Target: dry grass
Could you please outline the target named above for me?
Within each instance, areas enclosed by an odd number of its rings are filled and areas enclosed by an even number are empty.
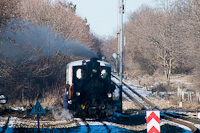
[[[60,87],[56,87],[52,90],[47,92],[43,92],[43,96],[38,99],[43,108],[52,108],[54,106],[62,106],[62,100],[64,93],[64,89],[60,89]],[[36,103],[37,102],[37,98],[33,99],[35,100],[30,100],[30,101],[29,103],[29,99],[23,99],[22,101],[18,100],[17,100],[13,103],[9,103],[4,106],[19,107],[24,107],[28,109],[33,107]]]
[[[136,109],[141,109],[137,106],[138,105],[133,102],[130,102],[126,100],[123,100],[122,106],[123,110],[127,110]]]
[[[61,97],[63,96],[56,96],[52,94],[50,95],[49,96],[49,97],[44,98],[41,103],[43,105],[41,106],[47,107],[51,107],[59,105],[62,105],[62,98]]]
[[[147,97],[160,108],[165,109],[180,109],[194,111],[198,109],[200,105],[197,103],[196,92],[199,91],[200,91],[197,86],[197,82],[195,82],[195,78],[196,79],[194,75],[186,75],[179,74],[175,75],[172,75],[171,78],[171,90],[166,91],[169,92],[167,93],[173,92],[174,94],[169,95],[161,98],[161,97],[158,92],[158,97]],[[139,82],[141,86],[149,86],[154,85],[157,81],[157,83],[160,82],[160,84],[155,87],[151,88],[150,89],[150,90],[153,89],[157,90],[159,92],[162,92],[166,89],[166,85],[165,78],[164,76],[153,75],[153,76],[144,75],[142,76],[132,76],[132,78],[128,80],[130,80],[139,85]],[[180,96],[179,98],[177,95],[177,90],[178,86],[182,89],[193,92],[192,98],[192,102],[188,101],[187,95],[186,97],[185,95],[185,100],[182,102],[183,106],[184,107],[179,107],[179,102],[181,102]],[[126,102],[127,106],[131,108],[131,106],[129,106]]]

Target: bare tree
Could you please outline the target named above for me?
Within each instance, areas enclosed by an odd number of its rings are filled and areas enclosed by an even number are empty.
[[[182,59],[186,57],[187,49],[187,45],[184,44],[185,39],[184,34],[184,28],[182,28],[182,21],[177,16],[177,10],[174,5],[174,8],[166,8],[169,10],[158,9],[160,8],[154,9],[147,7],[143,7],[137,12],[132,15],[128,24],[127,25],[127,36],[129,37],[128,44],[130,44],[128,47],[129,51],[133,49],[135,59],[140,58],[140,62],[146,60],[146,67],[148,67],[148,64],[151,64],[153,69],[158,68],[162,68],[169,85],[170,81],[171,72],[182,63]]]
[[[35,23],[40,24],[51,25],[54,29],[54,30],[58,35],[61,31],[63,33],[66,39],[71,39],[76,41],[80,41],[80,43],[84,44],[93,50],[98,51],[95,47],[94,36],[90,33],[90,29],[89,27],[83,19],[75,15],[75,6],[71,6],[73,5],[71,3],[67,4],[63,2],[59,2],[55,5],[54,6],[47,0],[48,1],[36,0],[21,0],[18,7],[19,7],[19,11],[22,17]]]

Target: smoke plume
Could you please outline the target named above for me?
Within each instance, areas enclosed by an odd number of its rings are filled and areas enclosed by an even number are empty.
[[[58,52],[64,54],[62,55],[71,56],[69,55],[84,57],[89,58],[93,57],[97,57],[96,53],[88,48],[88,47],[84,45],[77,41],[74,41],[70,39],[66,40],[63,34],[56,35],[55,32],[51,31],[54,29],[50,26],[46,26],[42,25],[42,26],[35,25],[29,21],[25,20],[12,19],[6,26],[0,28],[5,32],[2,35],[3,40],[1,43],[4,45],[0,45],[0,53],[7,57],[18,60],[31,56],[36,59],[41,55],[50,56],[54,55]]]

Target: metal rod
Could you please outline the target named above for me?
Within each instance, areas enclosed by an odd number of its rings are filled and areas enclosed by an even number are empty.
[[[31,97],[30,99],[31,93],[31,79],[32,71],[30,69],[28,75],[28,79],[29,83],[28,81],[29,88],[29,92],[28,90],[29,95],[28,93],[29,99],[29,106],[31,104],[30,101]]]
[[[123,20],[124,6],[123,0],[120,1],[120,7],[121,19],[121,23],[120,38],[120,89],[119,87],[120,91],[120,95],[121,107],[121,112],[122,110],[122,87],[123,73]]]
[[[40,132],[40,127],[39,118],[39,114],[37,114],[38,124],[38,133]]]

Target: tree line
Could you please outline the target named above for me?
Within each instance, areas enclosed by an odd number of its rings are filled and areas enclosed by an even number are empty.
[[[63,93],[64,95],[66,66],[70,62],[76,60],[90,58],[87,56],[80,56],[83,52],[80,55],[79,51],[87,50],[85,53],[92,50],[101,56],[101,52],[99,47],[102,42],[90,32],[90,26],[88,25],[86,20],[76,15],[76,6],[71,3],[67,3],[64,1],[60,1],[55,4],[50,0],[1,0],[0,3],[0,92],[8,96],[10,103],[25,102],[28,100],[34,100],[37,98],[47,99],[51,94],[55,98],[62,99]],[[83,49],[76,50],[81,47]]]
[[[129,16],[129,20],[124,25],[124,36],[126,36],[126,45],[124,48],[124,72],[128,72],[133,71],[139,74],[148,74],[152,75],[156,73],[163,74],[165,75],[167,81],[170,81],[171,74],[194,74],[195,78],[199,81],[200,74],[199,70],[200,62],[200,50],[199,39],[200,31],[199,33],[200,25],[200,5],[199,0],[158,0],[157,6],[151,7],[145,5],[141,6],[138,10],[134,12]],[[108,42],[104,43],[104,49],[108,47],[112,50],[111,53],[117,53],[117,37],[109,40]],[[104,50],[104,54],[105,54],[110,61],[114,62],[110,54]]]

